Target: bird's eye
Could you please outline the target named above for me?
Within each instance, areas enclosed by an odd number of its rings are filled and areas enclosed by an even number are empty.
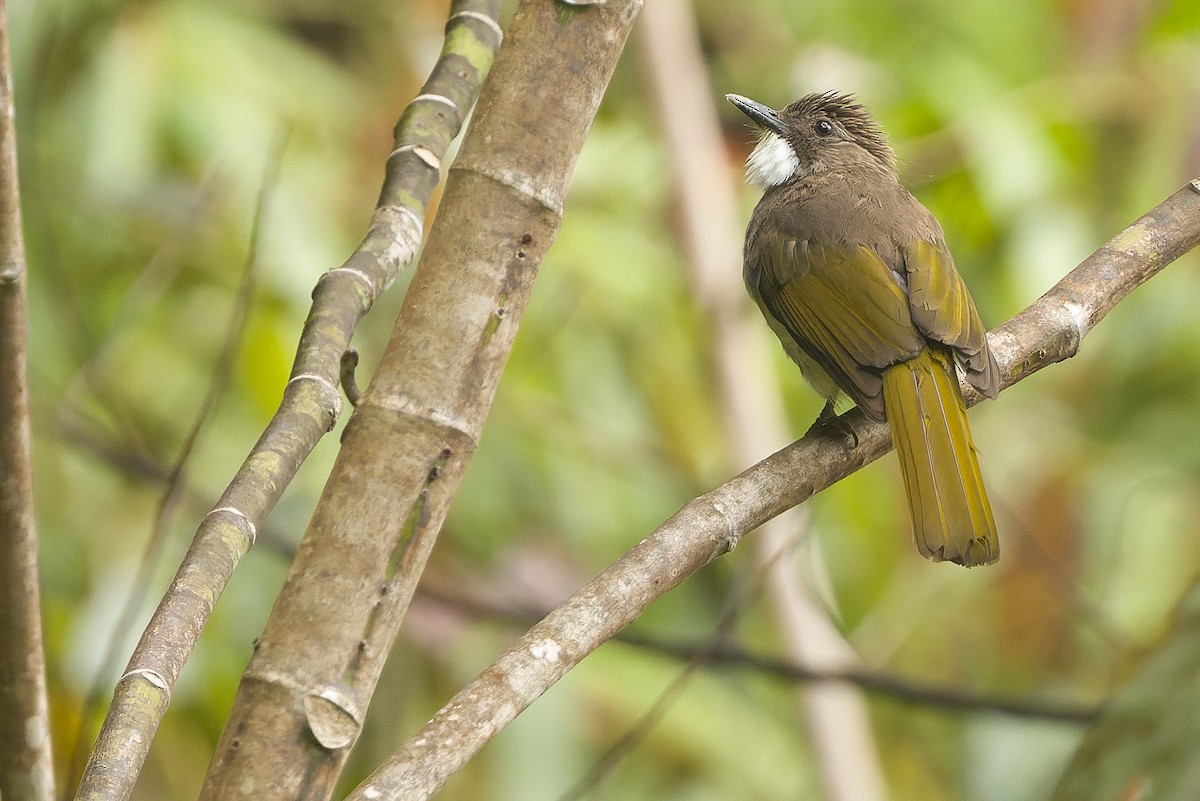
[[[817,136],[826,137],[834,133],[834,126],[827,120],[823,119],[819,119],[813,123],[813,130]]]

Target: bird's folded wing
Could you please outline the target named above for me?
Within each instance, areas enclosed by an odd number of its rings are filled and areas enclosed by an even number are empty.
[[[881,369],[915,356],[925,344],[912,320],[908,296],[890,268],[874,250],[864,246],[822,245],[804,239],[790,238],[777,230],[758,237],[747,254],[747,279],[764,311],[772,316],[865,412],[876,419],[883,419]]]
[[[944,245],[918,240],[905,244],[903,250],[904,266],[907,276],[909,300],[912,320],[925,337],[952,347],[964,368],[968,381],[988,397],[995,397],[999,390],[1000,377],[998,367],[986,341],[986,330],[964,281],[955,267],[950,253]]]

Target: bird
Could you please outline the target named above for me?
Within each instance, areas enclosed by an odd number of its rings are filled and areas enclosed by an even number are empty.
[[[996,398],[1002,378],[973,299],[956,267],[937,219],[900,183],[894,153],[881,127],[854,95],[830,91],[806,95],[778,111],[738,94],[725,95],[751,121],[759,137],[746,162],[746,181],[764,191],[749,220],[745,237],[743,275],[747,290],[807,382],[827,401],[816,424],[837,421],[837,409],[848,397],[868,418],[889,423],[907,499],[915,544],[923,557],[970,567],[994,563],[999,557],[998,533],[968,421],[958,373],[985,397]]]

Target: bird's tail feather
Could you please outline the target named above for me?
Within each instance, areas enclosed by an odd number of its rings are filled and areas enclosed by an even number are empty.
[[[947,560],[970,567],[997,561],[999,548],[996,526],[983,482],[954,366],[948,354],[927,347],[916,358],[890,367],[883,375],[884,404],[891,428],[909,504],[915,541],[921,554],[935,561]]]

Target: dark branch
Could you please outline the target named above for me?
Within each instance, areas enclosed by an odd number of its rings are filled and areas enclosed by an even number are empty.
[[[897,701],[953,712],[978,712],[997,713],[1020,718],[1049,720],[1075,724],[1086,724],[1094,720],[1102,708],[1092,705],[1015,698],[916,681],[885,672],[861,669],[852,669],[833,671],[812,669],[783,658],[757,655],[735,645],[698,643],[670,643],[625,632],[613,639],[680,659],[691,659],[699,655],[708,665],[746,668],[795,682],[845,683],[857,686],[868,692]]]
[[[862,669],[828,670],[810,668],[783,657],[755,654],[726,640],[720,633],[702,642],[669,642],[657,637],[622,630],[613,636],[613,641],[699,665],[748,669],[798,683],[843,683],[856,685],[883,698],[953,712],[997,713],[1021,718],[1050,720],[1078,724],[1092,722],[1102,709],[1094,705],[1017,698],[913,680],[880,670]],[[531,625],[546,616],[547,611],[499,603],[462,592],[464,587],[480,585],[480,580],[461,581],[433,577],[421,585],[420,596],[431,602],[444,605],[475,618],[490,619],[521,626]]]

